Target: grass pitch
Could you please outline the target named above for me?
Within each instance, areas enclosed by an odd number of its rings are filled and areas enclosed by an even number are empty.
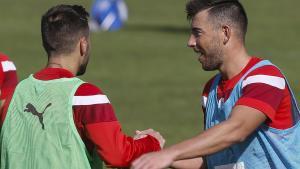
[[[141,130],[151,127],[161,132],[166,139],[168,145],[172,144],[195,135],[201,131],[203,126],[203,120],[200,102],[201,93],[204,83],[216,72],[204,72],[192,50],[186,47],[189,31],[189,24],[186,18],[184,10],[186,1],[180,0],[127,0],[129,11],[129,20],[121,31],[115,32],[98,32],[92,34],[92,54],[87,72],[83,79],[100,87],[108,96],[114,107],[118,118],[122,124],[124,131],[131,136],[136,128]],[[254,1],[250,0],[241,0],[245,7],[249,18],[249,29],[247,37],[247,46],[250,54],[270,59],[284,71],[295,91],[296,95],[300,98],[299,70],[300,56],[299,42],[300,26],[300,19],[297,7],[300,5],[300,1],[294,0],[285,1],[275,0]],[[80,4],[90,9],[92,1],[78,1],[53,0],[49,1],[29,0],[0,0],[0,19],[1,23],[0,30],[0,50],[9,55],[17,65],[19,78],[22,79],[42,68],[46,63],[46,55],[42,47],[40,31],[40,24],[41,16],[49,7],[59,3]]]

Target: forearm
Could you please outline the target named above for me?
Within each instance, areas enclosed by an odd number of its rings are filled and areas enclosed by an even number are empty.
[[[261,112],[253,108],[237,105],[233,110],[229,119],[218,124],[195,137],[186,141],[177,144],[158,152],[145,155],[133,162],[132,166],[137,169],[142,168],[165,168],[170,166],[176,161],[185,159],[189,159],[199,157],[203,157],[215,153],[228,147],[236,143],[242,142],[252,133],[267,119],[265,115]]]
[[[195,158],[191,159],[181,160],[173,162],[171,166],[170,167],[175,169],[179,168],[178,169],[186,168],[184,169],[205,169],[205,167],[204,162],[202,157],[198,157],[200,158]]]
[[[178,160],[191,158],[200,157],[214,153],[224,149],[238,142],[243,141],[244,137],[243,133],[238,129],[241,127],[241,123],[233,123],[230,121],[226,121],[209,129],[195,137],[165,149],[165,151],[169,151],[174,157],[175,160]]]
[[[197,136],[193,138],[173,146],[165,150],[172,155],[174,161],[178,160],[199,157],[212,154],[222,150],[236,143],[242,142],[262,124],[267,118],[263,113],[253,108],[245,106],[237,105],[233,110],[229,119],[205,131]]]
[[[111,166],[116,167],[128,167],[133,160],[137,158],[141,155],[145,153],[153,151],[160,150],[159,142],[154,138],[150,136],[137,140],[135,140],[131,137],[126,136],[121,130],[120,125],[116,122],[111,122],[109,123],[102,123],[90,125],[86,126],[86,130],[88,131],[89,135],[89,139],[96,145],[97,151],[104,161]]]

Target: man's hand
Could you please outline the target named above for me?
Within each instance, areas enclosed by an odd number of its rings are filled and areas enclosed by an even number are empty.
[[[159,141],[160,146],[162,149],[165,143],[165,140],[161,135],[160,133],[152,129],[146,129],[148,130],[141,131],[137,130],[136,133],[136,135],[134,137],[135,140],[140,139],[147,136],[148,135],[149,135],[155,138]]]
[[[162,150],[163,151],[150,153],[143,155],[139,158],[133,162],[131,168],[134,169],[161,169],[169,167],[173,162],[174,160],[175,155],[172,154],[172,153]]]
[[[133,137],[135,141],[136,140],[143,138],[147,136],[146,134],[142,134],[142,132],[138,130],[135,131],[135,136]]]

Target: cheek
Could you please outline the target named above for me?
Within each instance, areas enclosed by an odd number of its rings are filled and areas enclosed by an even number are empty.
[[[203,48],[205,45],[205,40],[202,38],[197,38],[196,41],[197,46],[201,48]]]
[[[202,47],[206,47],[210,45],[212,43],[214,39],[212,38],[210,38],[206,36],[202,36],[198,38],[197,37],[196,42]]]
[[[207,43],[208,47],[212,49],[215,49],[220,47],[220,42],[219,37],[213,37],[215,38],[211,38]]]

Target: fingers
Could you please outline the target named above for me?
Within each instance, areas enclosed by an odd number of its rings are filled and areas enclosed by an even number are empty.
[[[171,155],[169,154],[167,154],[161,151],[162,152],[154,152],[146,154],[142,156],[133,162],[131,168],[134,169],[162,169],[168,167],[172,164],[173,160]]]
[[[133,137],[135,141],[136,140],[146,137],[147,135],[142,133],[141,131],[137,130],[135,132],[135,136]]]
[[[150,135],[158,140],[159,143],[161,148],[163,148],[164,144],[165,144],[165,140],[160,133],[152,129],[148,129],[146,130],[141,131],[137,130],[136,129],[136,133],[137,135],[133,138],[139,139],[145,137],[146,135]]]
[[[142,167],[146,168],[145,167],[144,165],[146,164],[144,161],[144,156],[142,156],[136,160],[132,163],[131,169],[142,169]]]
[[[142,134],[146,135],[150,133],[154,132],[154,130],[150,128],[151,129],[143,130],[143,131],[136,130],[136,133],[138,131],[140,133],[138,134]]]
[[[138,159],[133,162],[132,165],[131,169],[158,169],[154,167],[152,163],[151,165],[151,161],[148,160],[151,160],[151,156],[150,154],[152,153],[145,155],[142,156]]]

